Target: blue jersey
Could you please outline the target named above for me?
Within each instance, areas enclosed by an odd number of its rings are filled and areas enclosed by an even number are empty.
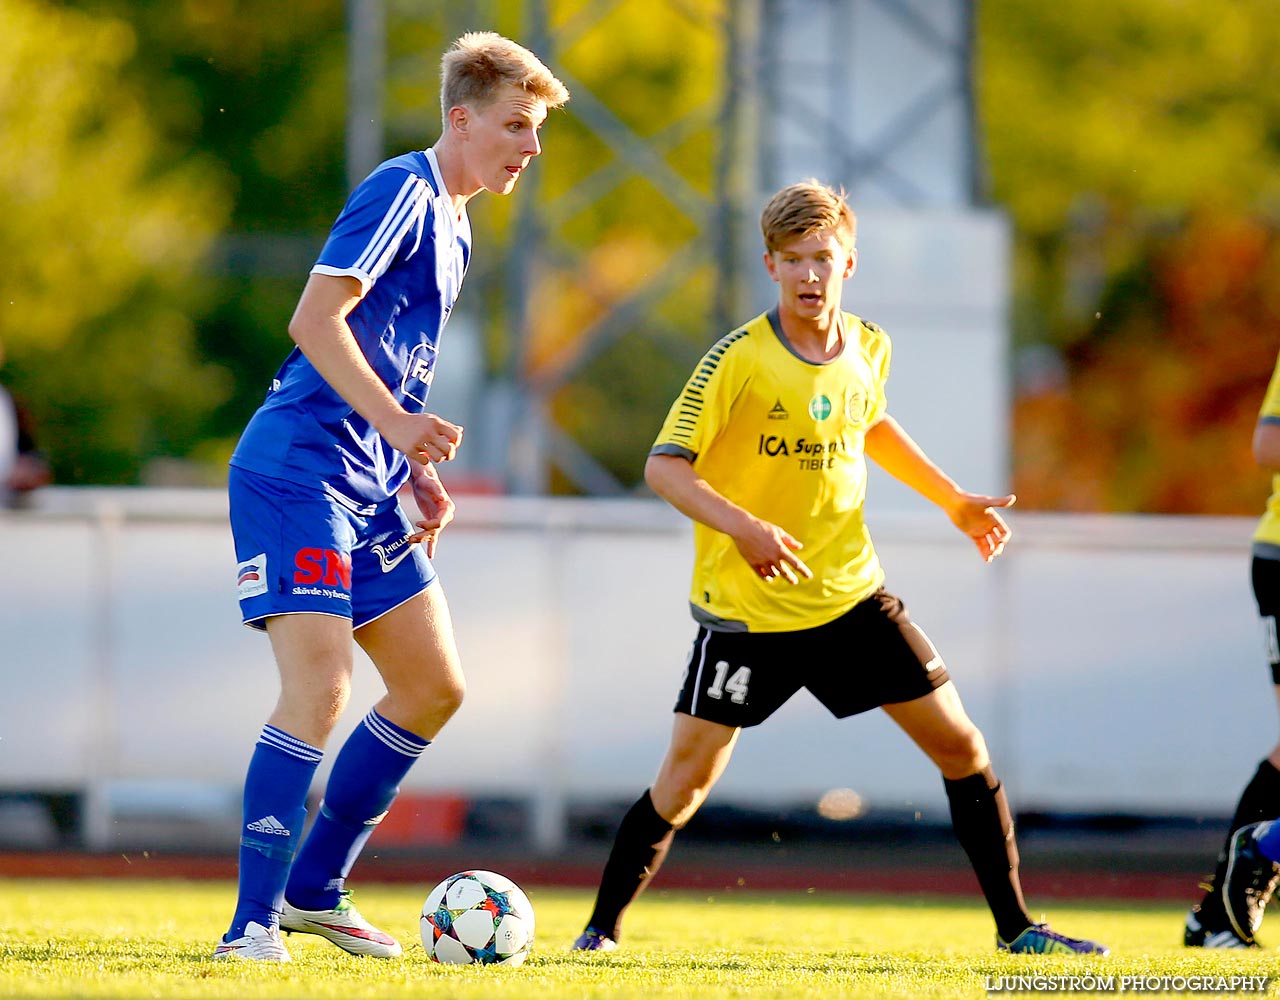
[[[362,353],[396,400],[409,412],[423,413],[435,370],[441,334],[459,292],[470,256],[471,232],[467,216],[456,217],[432,149],[388,159],[354,190],[334,225],[312,273],[353,276],[359,280],[366,294],[346,318]],[[386,501],[407,481],[409,461],[395,449],[327,383],[297,347],[278,371],[264,403],[251,419],[231,459],[232,465],[252,472],[305,485],[320,485],[359,506]]]

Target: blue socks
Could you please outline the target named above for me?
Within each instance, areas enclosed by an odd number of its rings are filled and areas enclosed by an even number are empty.
[[[237,907],[227,938],[232,940],[243,935],[246,924],[253,920],[266,927],[278,926],[285,885],[306,818],[306,797],[317,766],[323,756],[322,751],[268,724],[262,731],[249,765],[244,788],[244,810],[239,853],[239,891]]]
[[[1255,834],[1259,850],[1266,857],[1274,862],[1280,861],[1280,822],[1271,821],[1261,825]]]
[[[402,779],[430,742],[386,720],[372,709],[352,733],[337,756],[317,818],[289,874],[285,893],[291,905],[310,911],[336,908],[345,880],[359,854],[396,797]]]

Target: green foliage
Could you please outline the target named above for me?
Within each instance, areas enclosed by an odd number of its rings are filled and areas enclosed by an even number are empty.
[[[137,52],[128,67],[128,76],[146,89],[155,124],[172,144],[217,159],[224,177],[234,178],[235,194],[227,227],[231,232],[318,232],[321,241],[345,194],[344,145],[346,94],[346,43],[343,0],[317,0],[287,4],[263,0],[85,0],[83,6],[131,23],[138,38]]]
[[[1280,43],[1280,23],[1272,0],[1240,0],[1227,4],[1164,0],[1133,0],[1120,4],[1099,0],[1077,0],[1068,4],[1029,4],[1021,0],[983,0],[978,6],[978,92],[984,148],[989,162],[994,199],[1010,211],[1020,232],[1037,239],[1066,229],[1082,193],[1102,199],[1117,215],[1141,210],[1180,212],[1203,203],[1238,212],[1280,202],[1280,69],[1273,55]]]
[[[1091,337],[1091,320],[1105,281],[1138,265],[1153,224],[1176,228],[1191,213],[1202,210],[1235,217],[1280,209],[1280,74],[1273,54],[1280,42],[1280,23],[1270,0],[1247,0],[1225,5],[1157,0],[1116,4],[1098,0],[1042,5],[1010,0],[986,0],[978,5],[977,88],[981,134],[994,200],[1012,215],[1017,236],[1017,329],[1020,341],[1046,340],[1063,344]]]
[[[50,454],[56,476],[65,481],[129,481],[137,475],[144,449],[182,448],[226,390],[223,372],[198,358],[189,313],[202,292],[195,270],[225,211],[226,199],[219,172],[206,160],[167,149],[152,125],[143,93],[118,77],[134,54],[135,34],[127,24],[35,0],[5,0],[5,29],[0,34],[0,234],[2,334],[8,361],[4,377],[34,413],[41,446]]]
[[[589,893],[529,886],[539,925],[534,951],[524,967],[447,967],[428,962],[418,942],[417,915],[432,876],[424,872],[423,888],[367,888],[359,894],[362,910],[406,944],[403,960],[386,962],[352,958],[320,939],[295,934],[286,940],[294,961],[276,968],[246,963],[213,963],[208,956],[229,915],[235,887],[228,884],[10,880],[0,887],[0,994],[28,1000],[59,997],[254,998],[352,998],[420,1000],[423,996],[486,1000],[576,997],[621,1000],[661,997],[711,999],[747,996],[763,998],[965,998],[984,995],[985,977],[1005,975],[1145,975],[1265,975],[1275,972],[1270,954],[1188,952],[1180,943],[1181,910],[1169,906],[1087,907],[1054,904],[1053,915],[1065,931],[1095,934],[1113,946],[1110,960],[997,955],[989,917],[979,899],[879,899],[828,895],[728,891],[709,894],[650,892],[631,912],[624,947],[608,955],[568,951],[591,905]]]
[[[272,0],[84,0],[86,8],[131,21],[140,40],[126,76],[148,95],[148,110],[169,144],[215,160],[232,195],[218,241],[201,268],[207,295],[191,316],[200,355],[230,373],[214,406],[207,407],[179,454],[207,468],[210,479],[221,479],[229,452],[248,418],[261,401],[270,379],[292,346],[285,330],[307,273],[346,194],[344,147],[346,92],[346,43],[343,0],[280,5]]]

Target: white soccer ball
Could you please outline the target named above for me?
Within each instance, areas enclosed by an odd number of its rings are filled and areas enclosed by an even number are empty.
[[[534,940],[535,921],[533,909],[525,893],[510,879],[491,871],[471,870],[452,875],[433,888],[423,906],[420,921],[421,938],[427,954],[434,961],[452,964],[488,964],[521,965],[526,958]]]

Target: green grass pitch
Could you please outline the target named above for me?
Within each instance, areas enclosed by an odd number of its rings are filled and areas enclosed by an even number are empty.
[[[18,879],[0,883],[0,996],[18,998],[107,997],[130,998],[304,998],[454,1000],[613,998],[950,998],[987,996],[988,977],[1073,974],[1115,977],[1115,994],[1122,976],[1259,976],[1277,971],[1276,952],[1190,952],[1179,945],[1183,908],[1167,905],[1053,904],[1047,915],[1065,933],[1096,937],[1112,946],[1111,958],[1091,960],[999,955],[994,951],[991,921],[980,899],[859,897],[829,894],[650,892],[631,910],[624,947],[610,954],[573,954],[567,950],[590,908],[590,893],[530,886],[538,923],[535,950],[523,968],[442,967],[427,960],[419,942],[417,916],[431,878],[420,888],[367,886],[357,893],[362,912],[401,939],[407,955],[395,963],[353,958],[314,936],[290,936],[291,964],[214,963],[208,956],[229,915],[235,890],[227,883]]]

